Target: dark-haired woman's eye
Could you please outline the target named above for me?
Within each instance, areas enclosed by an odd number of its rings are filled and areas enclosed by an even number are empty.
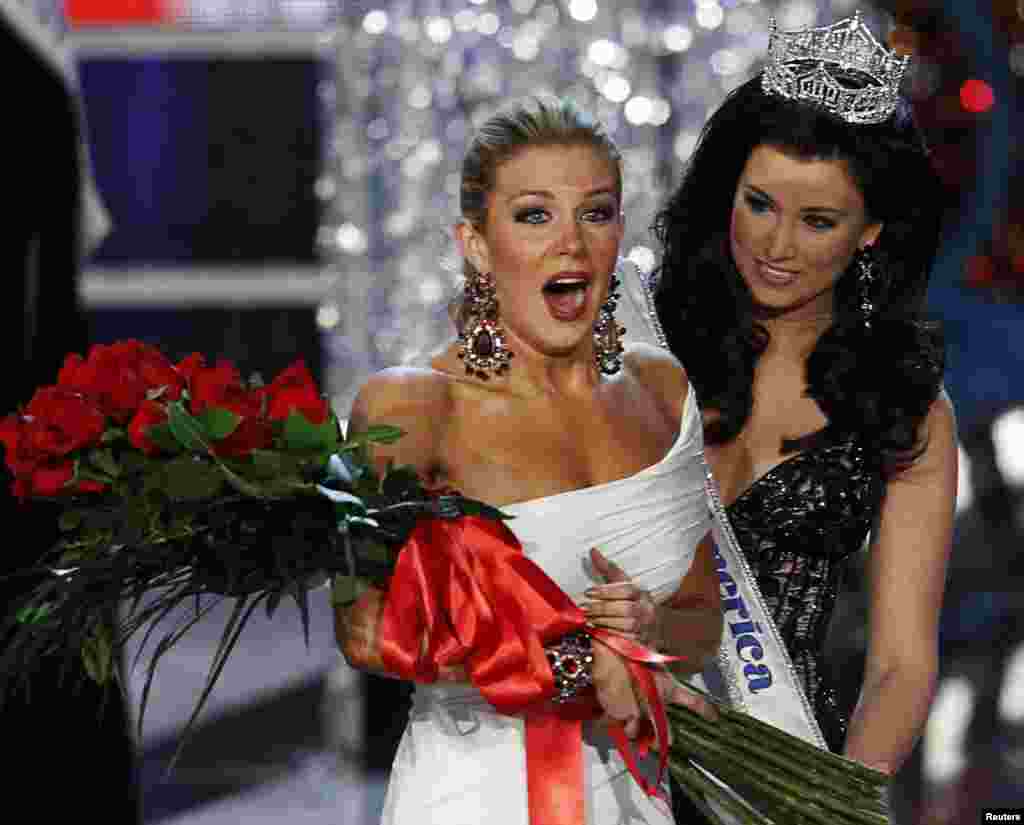
[[[771,206],[771,202],[767,199],[759,195],[752,193],[747,193],[744,197],[747,205],[751,212],[755,214],[761,214],[770,210]]]
[[[547,218],[547,211],[539,207],[527,207],[517,211],[514,216],[516,222],[531,224],[540,224],[545,222]]]
[[[821,216],[811,215],[805,217],[805,223],[813,229],[821,231],[824,231],[832,229],[836,226],[836,222],[829,218]]]

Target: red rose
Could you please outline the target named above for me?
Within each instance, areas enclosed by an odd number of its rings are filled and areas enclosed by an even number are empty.
[[[267,388],[267,396],[268,400],[267,417],[272,420],[284,420],[294,411],[302,414],[310,423],[318,425],[327,420],[330,410],[328,402],[321,396],[309,371],[304,362],[299,360],[277,376]]]
[[[38,466],[29,476],[15,480],[15,494],[22,499],[34,497],[49,497],[78,493],[103,492],[107,486],[102,483],[92,480],[81,479],[73,486],[68,486],[73,474],[73,462],[67,461],[56,464]]]
[[[271,447],[273,434],[270,425],[265,416],[265,389],[252,389],[245,387],[235,366],[228,361],[222,360],[213,367],[196,366],[190,380],[191,407],[194,414],[199,414],[211,407],[227,409],[240,417],[239,425],[229,436],[213,444],[213,451],[220,456],[246,456],[254,449]]]
[[[0,421],[0,443],[4,445],[6,462],[15,476],[13,492],[21,500],[35,496],[52,496],[77,492],[101,492],[106,486],[96,481],[82,480],[72,487],[67,486],[74,474],[74,462],[62,453],[75,436],[63,434],[53,424],[54,419],[49,422],[41,417],[26,415],[10,415]],[[49,397],[56,388],[46,388],[47,392],[42,389],[33,400],[44,413],[51,413],[59,408],[67,413],[71,405],[63,405]]]
[[[171,400],[179,398],[186,380],[158,349],[136,340],[127,340],[108,345],[94,345],[85,360],[77,355],[68,355],[58,377],[58,385],[78,391],[94,399],[104,412],[120,424],[126,423],[134,414],[148,394],[157,390],[163,390],[162,397]]]
[[[80,394],[59,386],[39,388],[23,412],[23,418],[29,422],[28,429],[32,450],[46,456],[62,457],[73,451],[99,443],[105,429],[105,417],[96,406]]]
[[[9,415],[0,420],[0,442],[4,447],[5,461],[12,473],[17,476],[24,471],[26,467],[31,467],[35,462],[29,460],[29,446],[26,433],[27,425],[19,415]]]
[[[148,455],[153,455],[160,452],[160,447],[147,437],[148,431],[153,427],[166,422],[168,417],[165,405],[149,399],[143,401],[128,427],[130,441],[135,447]]]
[[[193,377],[197,371],[206,367],[205,359],[201,354],[194,352],[181,361],[175,366],[175,370],[180,374],[188,386],[191,386]]]

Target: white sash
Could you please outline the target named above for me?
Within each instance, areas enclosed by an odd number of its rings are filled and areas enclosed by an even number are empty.
[[[786,649],[733,532],[711,471],[705,461],[705,485],[713,520],[713,534],[725,623],[722,643],[716,662],[691,680],[696,686],[709,691],[733,706],[824,749],[826,744]],[[616,317],[626,328],[626,340],[642,341],[667,348],[667,341],[654,309],[650,287],[642,275],[629,262],[620,262],[617,272],[622,283],[622,297]]]

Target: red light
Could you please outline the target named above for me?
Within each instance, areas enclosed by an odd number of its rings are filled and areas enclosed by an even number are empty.
[[[994,92],[989,84],[983,81],[975,79],[971,79],[964,82],[960,90],[960,101],[964,110],[974,113],[983,113],[992,108],[995,102]]]
[[[991,258],[984,256],[973,256],[966,262],[966,285],[974,287],[979,287],[991,284],[994,274],[994,267]]]
[[[173,19],[171,3],[164,0],[65,0],[64,7],[67,20],[70,26],[159,24]]]

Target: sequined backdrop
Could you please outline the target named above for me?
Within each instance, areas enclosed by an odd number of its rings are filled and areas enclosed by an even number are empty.
[[[336,78],[321,89],[334,122],[318,191],[326,206],[318,244],[335,277],[334,295],[319,307],[318,323],[325,332],[326,378],[338,408],[347,409],[361,380],[375,369],[421,357],[445,343],[452,331],[444,308],[460,287],[449,229],[458,216],[459,163],[473,128],[509,98],[544,89],[571,97],[603,121],[624,153],[627,232],[622,252],[647,272],[657,263],[649,231],[653,213],[695,145],[700,126],[729,90],[755,72],[767,45],[767,19],[774,14],[784,30],[827,22],[853,12],[854,0],[762,2],[758,0],[723,0],[612,2],[605,0],[396,0],[363,0],[345,5],[335,34]],[[859,4],[870,26],[885,34],[889,18]]]

